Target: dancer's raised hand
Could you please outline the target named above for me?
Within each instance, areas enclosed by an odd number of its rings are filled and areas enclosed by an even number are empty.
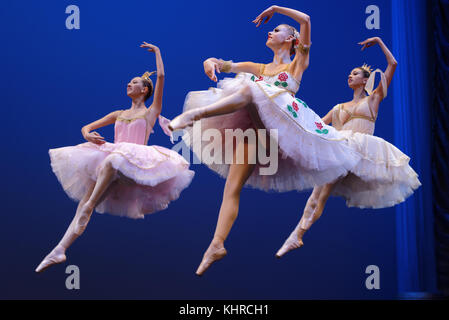
[[[149,52],[154,52],[159,51],[159,48],[156,46],[148,43],[144,41],[143,42],[140,46],[142,48],[147,48]]]
[[[265,10],[255,18],[252,22],[256,24],[256,27],[259,27],[262,22],[265,24],[271,19],[276,11],[275,10],[276,6],[271,6]],[[265,18],[265,22],[264,20]]]
[[[374,38],[369,38],[363,41],[358,43],[358,44],[364,46],[361,48],[362,52],[365,48],[368,48],[374,45],[379,43],[382,40],[378,37],[372,37]]]

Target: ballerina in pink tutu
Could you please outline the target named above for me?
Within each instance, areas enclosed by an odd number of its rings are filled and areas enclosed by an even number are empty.
[[[322,214],[326,203],[330,195],[341,196],[346,199],[347,207],[372,208],[384,208],[393,206],[402,202],[416,190],[421,184],[416,173],[409,165],[409,158],[394,146],[380,138],[373,136],[380,103],[385,98],[397,66],[397,62],[393,55],[380,38],[373,37],[359,43],[363,50],[376,44],[380,46],[387,59],[388,65],[384,73],[378,69],[374,71],[367,65],[353,69],[348,78],[348,85],[354,91],[353,100],[349,102],[338,104],[323,118],[323,123],[330,124],[341,132],[362,156],[361,161],[352,169],[348,175],[331,183],[315,187],[305,206],[304,211],[299,223],[276,254],[278,258],[292,250],[303,246],[302,239],[305,233]],[[380,73],[381,79],[377,88],[373,91],[374,82],[376,73]]]
[[[94,210],[100,213],[107,213],[136,219],[167,208],[168,204],[179,197],[181,191],[189,185],[194,175],[193,171],[189,170],[189,163],[176,152],[157,145],[146,146],[149,136],[157,119],[166,134],[171,134],[167,127],[169,121],[161,116],[163,88],[164,84],[164,66],[159,48],[144,41],[141,46],[156,54],[157,80],[154,90],[150,77],[151,73],[147,72],[141,77],[135,77],[128,83],[127,94],[133,101],[130,109],[114,111],[102,118],[83,127],[82,131],[83,137],[89,142],[74,146],[52,149],[49,152],[53,171],[69,197],[79,202],[75,216],[62,239],[37,267],[35,272],[40,272],[54,264],[66,261],[65,251],[84,231]],[[115,124],[115,134],[114,143],[105,142],[103,137],[94,130],[111,124]],[[147,108],[144,103],[154,92],[153,104]]]
[[[296,97],[304,72],[308,67],[311,42],[311,24],[309,16],[297,10],[276,6],[272,6],[260,14],[253,22],[258,26],[263,22],[268,22],[275,13],[283,14],[293,19],[300,24],[300,32],[290,25],[281,24],[269,33],[266,44],[274,53],[273,62],[266,64],[247,62],[236,63],[214,58],[207,59],[204,63],[205,72],[211,80],[217,81],[216,72],[231,72],[238,73],[235,78],[226,78],[218,83],[218,87],[205,91],[189,92],[184,105],[184,112],[169,123],[170,130],[187,129],[182,139],[191,146],[195,154],[201,159],[202,151],[230,149],[244,151],[244,163],[237,163],[235,151],[232,162],[204,162],[214,171],[226,179],[225,189],[214,236],[196,272],[200,276],[215,262],[223,258],[227,253],[224,243],[238,214],[238,210],[241,190],[245,185],[264,190],[285,191],[310,189],[317,186],[325,185],[345,176],[350,172],[359,172],[355,169],[362,161],[372,161],[379,155],[374,152],[367,153],[357,148],[357,141],[353,136],[343,133],[328,125],[302,100]],[[253,160],[259,153],[259,144],[263,148],[268,145],[263,137],[255,144],[244,139],[234,143],[233,139],[215,138],[204,146],[203,135],[194,135],[195,126],[203,132],[210,129],[218,130],[222,137],[226,137],[226,129],[240,129],[245,132],[260,129],[275,130],[276,134],[270,136],[269,149],[278,156],[277,171],[271,175],[259,175],[262,165],[258,158],[255,164]],[[271,140],[277,141],[276,149],[271,148]],[[398,149],[394,156],[405,157]],[[373,143],[374,137],[369,137],[365,143]]]

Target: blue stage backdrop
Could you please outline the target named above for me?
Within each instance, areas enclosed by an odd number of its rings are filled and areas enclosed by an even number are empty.
[[[34,273],[35,267],[58,242],[73,217],[76,206],[65,194],[50,168],[48,149],[83,143],[80,128],[114,110],[131,107],[125,86],[132,77],[155,69],[154,55],[138,47],[143,40],[160,46],[165,65],[166,82],[162,115],[170,119],[181,112],[187,91],[206,89],[215,85],[204,75],[202,61],[211,56],[238,61],[270,62],[272,52],[265,46],[266,34],[280,23],[296,24],[289,18],[278,14],[266,25],[257,28],[250,22],[262,11],[272,4],[296,8],[310,15],[312,23],[312,43],[310,66],[304,75],[298,97],[306,101],[318,114],[325,115],[335,104],[352,100],[352,92],[347,86],[347,77],[352,68],[366,63],[384,70],[387,64],[380,48],[376,46],[362,52],[357,42],[378,35],[392,49],[391,0],[376,0],[375,5],[380,9],[380,29],[368,30],[365,23],[369,15],[365,11],[372,1],[257,1],[98,1],[75,0],[54,2],[6,1],[0,12],[2,47],[0,51],[3,146],[2,157],[2,230],[0,237],[1,265],[0,298],[48,298],[71,299],[85,298],[202,299],[323,299],[332,298],[385,299],[397,297],[398,281],[395,208],[376,210],[348,209],[341,198],[331,198],[322,217],[304,238],[305,246],[278,261],[274,255],[298,221],[310,192],[270,193],[247,189],[242,192],[240,214],[227,242],[228,256],[199,279],[194,273],[213,234],[225,181],[202,165],[191,165],[196,174],[192,183],[168,209],[138,221],[109,215],[94,214],[86,231],[67,252],[68,261],[39,274]],[[375,134],[391,142],[395,141],[393,102],[398,79],[395,75],[388,98],[382,103]],[[81,290],[67,290],[65,286],[67,265],[78,265],[81,275]],[[365,285],[366,267],[375,264],[380,270],[380,290],[368,290]],[[80,29],[68,30],[65,24],[69,4],[80,8]],[[171,148],[168,138],[157,125],[149,143]],[[99,130],[110,142],[113,138],[113,131],[111,127]],[[413,154],[412,166],[427,154]],[[400,52],[406,56],[416,52]]]

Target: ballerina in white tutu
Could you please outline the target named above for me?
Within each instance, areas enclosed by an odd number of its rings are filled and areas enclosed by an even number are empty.
[[[199,157],[204,147],[201,136],[195,138],[190,127],[196,125],[196,121],[201,119],[201,130],[216,129],[225,137],[225,129],[255,130],[261,128],[278,131],[276,150],[270,150],[278,155],[278,170],[272,175],[259,175],[260,162],[251,162],[257,152],[255,145],[244,139],[234,144],[233,139],[215,139],[207,144],[208,149],[213,145],[217,149],[232,145],[231,149],[244,150],[245,154],[244,163],[237,163],[235,152],[232,163],[205,163],[214,171],[226,178],[226,183],[216,229],[213,239],[196,273],[201,276],[213,262],[224,257],[227,252],[224,243],[237,216],[241,189],[245,185],[265,190],[284,191],[308,189],[331,182],[344,175],[360,161],[361,157],[348,143],[346,139],[334,128],[325,124],[304,101],[296,97],[304,71],[308,68],[311,42],[311,24],[309,16],[297,10],[276,6],[272,6],[260,14],[253,22],[258,26],[263,22],[267,23],[276,12],[285,15],[300,23],[300,33],[292,26],[281,24],[268,34],[266,44],[274,53],[273,62],[266,64],[247,62],[235,63],[214,58],[207,59],[204,63],[205,72],[211,80],[218,81],[215,72],[228,72],[239,73],[235,78],[226,78],[218,83],[218,87],[207,91],[189,92],[184,105],[184,113],[170,122],[169,129],[174,130],[186,128],[187,132],[183,138],[190,146],[201,146],[192,148]]]
[[[380,138],[373,136],[380,103],[386,97],[388,88],[392,80],[397,64],[395,58],[380,38],[374,37],[359,43],[363,50],[376,44],[380,46],[386,57],[388,65],[384,73],[378,69],[374,71],[367,65],[353,69],[348,78],[348,86],[354,91],[353,100],[349,102],[338,104],[322,119],[325,124],[330,123],[346,137],[350,143],[362,156],[361,161],[352,169],[348,175],[333,182],[319,187],[315,187],[305,206],[304,211],[299,223],[275,256],[280,257],[292,250],[303,246],[303,235],[322,214],[326,203],[331,194],[345,198],[348,207],[371,208],[380,208],[391,207],[404,201],[409,196],[421,185],[415,172],[409,165],[409,158],[394,146]],[[373,92],[375,73],[380,73],[381,79],[377,88]]]
[[[52,265],[66,261],[65,251],[84,231],[94,210],[136,219],[167,208],[168,204],[179,197],[181,191],[189,185],[194,175],[193,171],[189,170],[189,163],[176,152],[157,145],[146,146],[149,136],[157,119],[166,134],[171,134],[167,127],[169,121],[161,116],[163,88],[164,84],[164,66],[159,48],[145,42],[140,46],[156,54],[157,80],[154,90],[150,77],[151,73],[147,72],[141,77],[135,77],[127,84],[127,94],[133,101],[130,109],[114,111],[102,118],[83,127],[82,131],[83,137],[89,142],[74,146],[53,149],[49,151],[52,169],[68,196],[79,203],[74,218],[60,242],[44,259],[34,271],[41,272]],[[105,142],[103,137],[93,130],[115,123],[115,134],[114,143]],[[145,107],[145,102],[154,92],[154,99],[150,107]]]

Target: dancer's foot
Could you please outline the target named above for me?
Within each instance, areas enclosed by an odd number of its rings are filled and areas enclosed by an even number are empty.
[[[288,252],[295,249],[302,247],[304,245],[302,239],[298,237],[298,231],[295,229],[290,235],[276,254],[276,258],[280,258]]]
[[[175,118],[168,124],[168,128],[172,131],[183,129],[189,126],[193,126],[194,121],[199,120],[201,117],[202,110],[198,109],[194,109],[185,112]]]
[[[59,245],[53,249],[43,260],[35,270],[35,272],[42,272],[52,265],[61,263],[66,261],[65,249]]]
[[[200,276],[215,262],[223,258],[227,253],[226,249],[224,248],[222,244],[216,244],[212,242],[207,250],[204,255],[201,263],[198,268],[196,272],[197,275]]]

